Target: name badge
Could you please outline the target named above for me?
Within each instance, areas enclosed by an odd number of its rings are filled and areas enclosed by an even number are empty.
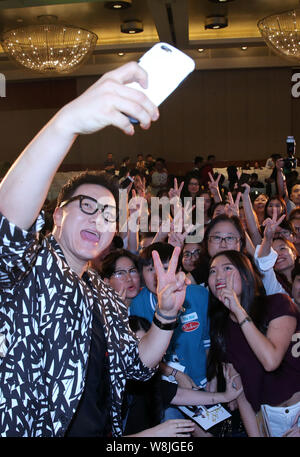
[[[180,319],[183,324],[198,319],[198,316],[196,312],[191,313],[186,315],[181,316]]]

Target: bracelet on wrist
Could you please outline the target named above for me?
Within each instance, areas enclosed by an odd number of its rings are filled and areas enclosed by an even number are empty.
[[[157,319],[158,318],[154,315],[153,319],[153,323],[159,328],[163,330],[174,330],[178,325],[178,324],[177,320],[173,322],[169,323],[163,323]]]
[[[239,321],[239,326],[241,327],[247,322],[252,322],[252,321],[251,317],[247,316],[240,322]]]
[[[157,304],[155,311],[157,314],[159,316],[167,320],[172,320],[177,319],[178,316],[177,315],[175,316],[169,316],[165,315],[162,313],[161,312]]]

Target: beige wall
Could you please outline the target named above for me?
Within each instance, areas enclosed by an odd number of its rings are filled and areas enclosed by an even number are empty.
[[[148,132],[137,128],[135,137],[127,137],[122,133],[113,128],[108,128],[96,134],[78,138],[64,164],[96,165],[104,161],[107,152],[112,152],[117,160],[128,154],[133,160],[139,152],[165,157],[168,161],[183,162],[192,160],[195,155],[215,154],[218,160],[239,160],[262,159],[273,153],[285,152],[285,136],[294,135],[300,146],[299,126],[300,118],[300,99],[292,99],[290,94],[291,82],[291,68],[276,68],[272,69],[254,69],[203,71],[195,71],[183,84],[161,107],[161,118]],[[89,77],[74,79],[70,78],[36,82],[8,83],[6,99],[0,99],[1,150],[0,162],[13,161],[22,149],[32,137],[60,106],[88,87],[96,79]]]

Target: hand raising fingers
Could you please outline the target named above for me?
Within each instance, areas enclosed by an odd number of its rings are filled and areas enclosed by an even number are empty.
[[[159,308],[166,314],[172,315],[176,315],[181,308],[185,299],[186,287],[190,282],[183,272],[176,273],[180,248],[179,247],[175,247],[171,258],[169,262],[168,270],[166,272],[157,251],[153,251],[152,254],[154,265],[157,277],[157,292]]]
[[[228,202],[225,207],[226,209],[226,214],[231,215],[239,216],[239,204],[241,196],[241,192],[239,192],[238,191],[235,202],[234,200],[231,192],[228,192]]]
[[[265,228],[264,232],[264,236],[269,239],[272,239],[276,231],[276,229],[281,223],[285,217],[285,213],[277,219],[277,207],[273,207],[272,212],[272,218],[268,218],[263,221],[263,225]]]

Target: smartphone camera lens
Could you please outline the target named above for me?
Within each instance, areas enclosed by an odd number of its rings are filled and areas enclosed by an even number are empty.
[[[161,49],[167,52],[172,52],[172,50],[168,47],[164,45],[163,46],[162,44]]]

